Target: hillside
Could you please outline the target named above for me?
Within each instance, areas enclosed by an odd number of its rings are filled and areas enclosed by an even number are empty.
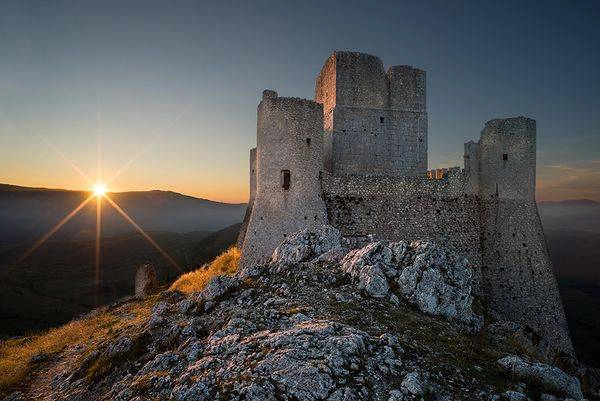
[[[242,221],[245,210],[245,204],[229,204],[206,200],[167,191],[142,191],[132,192],[110,193],[111,198],[145,230],[162,232],[185,233],[196,231],[212,232]],[[39,188],[31,188],[0,184],[0,244],[12,244],[37,240],[89,196],[89,192]],[[53,236],[54,239],[78,239],[93,238],[95,234],[96,208],[95,202],[91,202]],[[110,237],[131,232],[133,228],[104,200],[102,223],[103,236]]]
[[[133,294],[135,271],[140,264],[149,263],[156,267],[161,283],[169,283],[181,273],[172,266],[138,233],[129,234],[103,239],[101,266],[97,281],[94,270],[94,241],[90,239],[48,241],[20,265],[16,267],[12,263],[28,249],[26,245],[15,245],[0,247],[0,270],[3,274],[0,283],[0,336],[16,335],[56,326],[66,322],[96,306],[113,302],[118,299]],[[234,243],[239,229],[239,223],[214,233],[196,232],[186,234],[150,232],[154,240],[184,269],[194,268],[209,261]]]
[[[39,337],[0,344],[0,388],[14,400],[199,400],[347,400],[529,400],[560,400],[599,396],[599,373],[552,349],[535,331],[506,322],[495,322],[470,292],[471,267],[445,247],[424,241],[417,244],[377,242],[351,253],[340,247],[339,234],[332,230],[323,234],[298,233],[284,242],[274,253],[270,264],[244,269],[230,276],[213,277],[202,291],[188,294],[173,290],[97,310],[82,319]],[[399,288],[385,287],[376,276],[378,268],[385,268],[387,280],[398,280]],[[436,300],[433,304],[418,301],[427,293]],[[419,274],[419,281],[405,280],[413,274]],[[13,375],[1,375],[12,367]],[[438,278],[430,281],[434,271]]]

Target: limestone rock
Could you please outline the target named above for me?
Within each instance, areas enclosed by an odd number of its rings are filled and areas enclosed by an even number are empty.
[[[157,291],[158,287],[158,281],[154,267],[148,264],[143,264],[138,267],[136,272],[135,281],[135,296],[139,298],[143,298]]]
[[[206,301],[213,301],[217,300],[228,292],[235,288],[239,284],[237,278],[230,276],[224,275],[216,276],[211,278],[204,289],[198,294],[198,299]]]
[[[578,379],[565,373],[560,368],[537,362],[529,362],[517,356],[510,355],[498,360],[498,364],[507,371],[514,374],[523,379],[536,383],[549,392],[572,397],[578,400],[583,399],[580,383]]]
[[[353,278],[359,288],[376,298],[389,297],[394,304],[399,296],[416,305],[423,311],[432,315],[440,315],[452,320],[457,320],[468,325],[472,331],[479,331],[483,323],[483,318],[473,313],[471,306],[473,301],[471,290],[472,269],[464,258],[459,257],[454,251],[443,248],[429,241],[408,243],[400,242],[377,241],[369,244],[362,248],[349,252],[341,262],[341,269]],[[394,292],[391,288],[398,288]]]
[[[341,242],[341,235],[338,229],[325,225],[318,230],[309,230],[307,229],[296,232],[283,241],[275,250],[271,258],[271,265],[287,266],[293,264],[311,260],[331,251],[337,251],[342,249]]]
[[[492,397],[492,401],[528,401],[531,399],[521,392],[509,390],[499,395]]]
[[[422,396],[425,392],[426,378],[417,371],[414,371],[407,374],[403,379],[401,385],[401,389],[403,393],[408,395],[415,396]]]

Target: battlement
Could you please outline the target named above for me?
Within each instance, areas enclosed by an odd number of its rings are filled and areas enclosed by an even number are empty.
[[[378,57],[363,53],[343,51],[335,51],[326,61],[316,80],[315,101],[324,104],[324,109],[326,114],[337,105],[383,109],[426,111],[426,76],[425,71],[406,65],[391,66],[385,73],[382,61]]]
[[[457,166],[446,168],[441,168],[428,170],[426,174],[428,179],[436,179],[438,180],[448,178],[449,176],[453,176],[459,174],[463,173],[462,172],[461,168]]]
[[[536,128],[536,120],[529,118],[521,116],[517,117],[494,119],[486,122],[482,133],[482,138],[487,137],[496,137],[500,136],[504,137],[523,138],[528,137],[530,141],[532,137],[535,142]]]
[[[259,105],[259,109],[263,104],[268,104],[270,108],[288,109],[297,108],[310,108],[316,110],[323,110],[323,105],[319,103],[312,100],[296,97],[279,97],[276,91],[270,90],[264,90],[262,96],[262,100]]]

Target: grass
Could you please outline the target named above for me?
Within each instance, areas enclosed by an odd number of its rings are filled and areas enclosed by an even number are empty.
[[[232,247],[215,258],[212,262],[194,271],[185,274],[181,276],[173,283],[169,289],[171,291],[179,291],[186,294],[201,291],[206,285],[212,277],[223,275],[231,275],[237,271],[241,254],[237,247]]]
[[[85,345],[85,349],[81,352],[82,356],[89,355],[101,344],[114,338],[124,331],[142,324],[146,321],[151,312],[152,305],[156,302],[156,297],[149,297],[143,301],[129,305],[118,313],[106,312],[73,321],[63,326],[38,334],[17,339],[0,342],[0,396],[4,395],[7,391],[19,385],[32,372],[36,364],[31,358],[38,356],[49,356],[62,352],[67,348],[76,345]],[[232,247],[217,257],[213,261],[197,270],[183,275],[171,285],[170,290],[190,293],[202,290],[212,277],[220,275],[230,275],[237,271],[241,253],[236,247]],[[88,372],[91,376],[104,372],[107,366],[112,365],[115,361],[100,359],[92,364]]]
[[[50,357],[54,354],[60,353],[68,347],[76,345],[84,344],[88,347],[83,353],[90,353],[95,346],[114,337],[123,330],[143,323],[150,314],[153,300],[149,299],[142,303],[138,303],[128,306],[126,316],[120,316],[116,314],[106,312],[76,320],[60,327],[51,329],[39,334],[12,340],[0,342],[0,396],[2,396],[12,388],[20,384],[30,373],[37,363],[31,361],[33,357],[44,355]]]

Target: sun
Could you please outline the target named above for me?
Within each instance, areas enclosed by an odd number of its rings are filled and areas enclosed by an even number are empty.
[[[105,195],[106,191],[105,185],[101,183],[99,183],[94,185],[93,190],[94,194],[98,197],[101,197]]]

